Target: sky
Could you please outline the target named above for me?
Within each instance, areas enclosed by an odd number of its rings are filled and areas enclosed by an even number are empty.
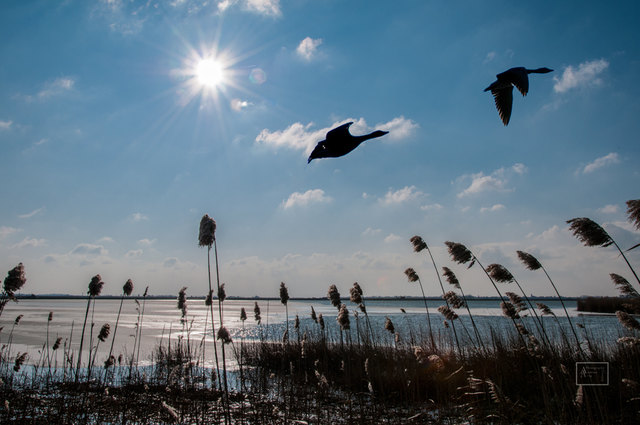
[[[0,274],[23,262],[28,280],[21,292],[85,294],[91,277],[100,273],[105,283],[103,294],[120,294],[127,278],[134,280],[134,293],[175,294],[185,285],[190,296],[207,292],[207,249],[198,247],[198,227],[204,213],[215,219],[220,278],[229,296],[277,296],[280,282],[286,282],[291,297],[323,297],[332,283],[345,295],[356,280],[368,296],[419,296],[420,289],[402,273],[412,266],[420,276],[427,295],[439,295],[436,272],[426,252],[414,253],[408,238],[419,234],[428,243],[437,265],[452,268],[468,295],[496,294],[481,269],[452,263],[443,242],[463,242],[485,266],[493,262],[506,266],[530,295],[553,295],[545,275],[524,269],[515,250],[530,252],[544,265],[563,295],[618,295],[608,273],[616,272],[636,284],[630,270],[614,248],[584,247],[569,231],[565,220],[586,216],[601,224],[624,250],[640,242],[640,233],[627,219],[625,201],[640,198],[640,43],[640,3],[585,1],[577,8],[570,2],[459,1],[277,0],[122,0],[8,1],[0,4]],[[514,92],[512,122],[503,127],[487,87],[498,73],[515,66],[552,68],[552,73],[531,75],[528,96]],[[363,134],[377,129],[389,131],[386,136],[367,141],[345,157],[307,162],[308,154],[329,129],[352,120],[351,134]],[[632,266],[640,268],[640,249],[627,254]]]

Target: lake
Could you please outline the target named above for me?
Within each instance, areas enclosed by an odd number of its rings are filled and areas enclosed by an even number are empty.
[[[48,327],[49,345],[53,344],[57,337],[77,351],[87,303],[84,299],[22,299],[17,303],[9,302],[0,318],[0,345],[7,345],[11,334],[11,354],[29,352],[29,363],[36,362],[47,339],[47,321],[49,313],[54,312]],[[176,307],[176,300],[146,300],[142,325],[140,364],[149,364],[154,347],[170,338],[174,340],[181,336],[200,342],[205,335],[205,343],[212,348],[211,322],[206,313],[208,308],[202,299],[188,299],[187,304],[187,325],[180,324],[181,312]],[[286,327],[286,308],[277,300],[257,300],[261,309],[262,323],[259,327],[254,319],[254,300],[227,299],[223,304],[224,323],[235,342],[255,340],[261,336],[280,341]],[[393,337],[384,327],[386,316],[390,318],[402,342],[426,340],[429,326],[423,300],[418,299],[388,300],[365,299],[372,330],[379,339],[390,345],[394,343]],[[290,300],[288,304],[289,338],[294,340],[306,332],[319,332],[318,325],[310,318],[311,308],[324,317],[327,335],[335,340],[340,338],[340,329],[336,321],[337,311],[328,300]],[[587,331],[592,340],[607,345],[627,334],[614,315],[590,314],[584,315],[576,312],[576,301],[564,301],[574,324],[581,324],[584,328],[575,327],[581,340]],[[502,314],[498,300],[469,300],[469,307],[483,339],[490,338],[491,329],[499,335],[515,334],[512,322]],[[93,344],[95,348],[97,334],[104,323],[111,324],[111,333],[108,339],[98,345],[98,362],[102,362],[108,355],[120,303],[120,299],[103,299],[97,297],[94,309],[90,310],[85,339],[84,352],[88,349],[91,318],[93,317]],[[142,302],[138,305],[133,299],[124,299],[114,346],[115,357],[121,354],[126,358],[132,354],[137,321]],[[575,341],[559,300],[544,301],[558,318],[547,316],[541,318],[550,338],[558,341],[564,331],[571,342]],[[437,341],[445,345],[453,343],[452,329],[445,326],[437,309],[444,301],[429,300],[430,324]],[[365,332],[364,316],[357,306],[347,300],[343,300],[350,312],[351,337],[354,342]],[[472,334],[471,322],[466,309],[459,309],[455,311],[460,317],[455,322],[457,334],[464,345],[466,339],[465,329]],[[534,332],[533,317],[524,317],[523,322]],[[240,309],[245,307],[248,318],[244,325],[240,319]],[[216,300],[214,300],[216,326],[220,324]],[[297,314],[300,320],[299,330],[294,329],[294,319]],[[18,325],[14,325],[15,317],[23,315]],[[357,310],[358,318],[353,315]]]

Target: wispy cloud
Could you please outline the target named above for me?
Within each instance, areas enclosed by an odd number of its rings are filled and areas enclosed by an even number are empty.
[[[288,199],[282,202],[282,208],[287,209],[298,206],[306,206],[312,203],[324,203],[331,202],[332,198],[326,195],[322,189],[310,189],[303,193],[297,192],[292,193],[288,198]]]
[[[253,105],[252,103],[245,100],[235,98],[230,101],[230,105],[233,111],[238,111],[238,112],[249,107]]]
[[[363,236],[372,236],[380,233],[381,231],[381,229],[376,229],[369,227],[367,227],[362,233]]]
[[[296,49],[296,53],[305,61],[310,61],[313,59],[317,52],[318,47],[322,44],[323,40],[321,38],[315,39],[310,37],[306,37],[301,41]]]
[[[418,126],[414,121],[400,116],[386,123],[378,124],[372,127],[368,126],[364,118],[355,119],[349,118],[334,122],[331,126],[315,130],[313,131],[314,123],[303,124],[298,122],[292,124],[284,130],[271,131],[264,128],[256,138],[256,143],[276,148],[287,148],[297,150],[301,150],[308,154],[318,142],[324,139],[328,131],[346,122],[354,122],[350,129],[351,134],[357,135],[369,132],[375,128],[391,132],[382,139],[397,140],[404,139],[412,134]]]
[[[31,218],[32,217],[45,211],[45,208],[43,207],[36,209],[28,213],[18,215],[18,218],[23,219]]]
[[[39,239],[27,237],[26,236],[23,240],[12,246],[13,249],[19,249],[27,247],[37,247],[46,246],[47,241],[45,240],[47,239]]]
[[[617,213],[619,209],[617,205],[612,204],[608,204],[603,207],[598,209],[597,211],[601,213],[608,214],[612,214]]]
[[[481,213],[488,212],[492,212],[499,211],[505,209],[505,206],[501,204],[496,204],[490,207],[482,207],[480,210]]]
[[[111,243],[115,242],[114,239],[108,236],[106,236],[101,238],[96,242],[101,243],[106,242]]]
[[[75,255],[86,256],[90,256],[107,255],[108,251],[101,245],[86,243],[82,243],[77,245],[71,250],[70,254]]]
[[[507,188],[507,185],[510,177],[514,174],[522,175],[527,172],[527,168],[524,164],[518,163],[507,169],[503,168],[500,168],[487,175],[482,172],[469,175],[464,175],[457,179],[460,181],[466,181],[471,180],[468,186],[456,195],[460,198],[485,192],[492,191],[504,192],[514,190]]]
[[[391,243],[402,239],[401,237],[395,234],[391,233],[389,235],[384,238],[384,242],[387,243]]]
[[[153,245],[156,241],[155,237],[154,239],[152,239],[145,238],[137,241],[138,245],[143,246],[149,246]]]
[[[444,208],[441,204],[437,203],[434,203],[434,204],[423,205],[419,208],[423,211],[433,211],[440,210]]]
[[[139,257],[143,255],[143,251],[142,249],[138,249],[136,250],[132,250],[128,251],[125,255],[126,258],[135,258]]]
[[[390,190],[386,193],[384,197],[379,199],[379,202],[385,205],[395,205],[403,203],[420,197],[425,194],[420,191],[413,185],[411,186],[406,186],[396,191]]]
[[[491,51],[487,53],[483,62],[485,64],[486,64],[494,60],[496,56],[496,52],[495,51]]]
[[[45,84],[45,86],[37,95],[38,98],[43,100],[63,93],[73,89],[75,84],[75,80],[69,77],[62,77]]]
[[[558,93],[564,93],[571,89],[576,88],[593,85],[598,85],[603,82],[599,76],[609,66],[609,62],[604,59],[599,59],[580,63],[576,69],[572,66],[567,66],[560,77],[554,77],[555,84],[554,87],[554,91]]]
[[[137,222],[148,220],[148,216],[145,215],[139,212],[138,212],[131,214],[130,218],[132,221]]]
[[[613,152],[601,157],[597,158],[592,162],[588,164],[582,169],[582,173],[585,174],[591,173],[599,169],[610,165],[619,163],[620,159],[618,153]]]
[[[0,130],[9,130],[13,123],[14,122],[10,120],[8,121],[0,120]]]
[[[5,226],[0,226],[0,239],[3,239],[8,236],[12,234],[17,233],[21,231],[21,229]]]
[[[244,7],[247,11],[255,13],[266,16],[278,17],[282,15],[280,7],[280,0],[243,0]]]

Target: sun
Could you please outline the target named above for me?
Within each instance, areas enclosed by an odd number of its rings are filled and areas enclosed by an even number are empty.
[[[198,81],[202,86],[210,88],[215,88],[224,83],[225,77],[225,70],[223,65],[217,59],[207,58],[197,62],[195,73]]]

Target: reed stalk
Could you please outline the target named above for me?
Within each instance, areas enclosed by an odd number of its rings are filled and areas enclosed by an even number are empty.
[[[537,258],[530,254],[522,251],[516,251],[519,258],[526,268],[533,271],[540,269],[544,272],[546,276],[557,295],[560,301],[568,321],[573,334],[576,340],[577,346],[581,352],[582,351],[581,344],[574,326],[572,321],[570,317],[563,299],[554,283],[544,267],[537,259]]]
[[[427,316],[428,329],[430,337],[431,349],[435,349],[435,342],[432,331],[430,314],[425,293],[420,279],[418,275],[413,268],[407,268],[404,272],[409,282],[418,282],[421,290]]]
[[[418,253],[425,249],[428,253],[434,268],[447,308],[450,309],[449,303],[446,298],[444,298],[445,292],[444,286],[436,265],[434,258],[431,251],[426,243],[422,237],[415,235],[410,240],[414,248],[414,252]],[[459,353],[463,353],[462,352],[456,329],[455,324],[451,319],[451,324],[455,338],[457,348]]]
[[[91,304],[100,293],[104,284],[99,274],[93,277],[90,282],[88,286],[88,295],[87,304],[83,326],[81,336],[80,344],[78,352],[78,358],[75,376],[75,384],[77,385],[79,380],[82,357],[82,353],[87,319],[88,319],[88,315]],[[89,361],[91,357],[91,349],[89,355]]]

